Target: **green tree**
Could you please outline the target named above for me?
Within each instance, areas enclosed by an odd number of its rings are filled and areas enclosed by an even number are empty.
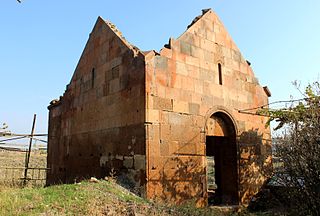
[[[269,123],[274,120],[279,122],[275,130],[283,129],[283,134],[276,138],[276,142],[274,146],[274,155],[283,160],[283,169],[281,175],[277,175],[278,180],[281,184],[286,185],[287,189],[284,195],[291,210],[300,215],[320,215],[320,87],[319,81],[307,86],[303,94],[304,98],[300,100],[298,104],[293,104],[288,108],[274,110],[262,109],[258,113],[270,116]]]

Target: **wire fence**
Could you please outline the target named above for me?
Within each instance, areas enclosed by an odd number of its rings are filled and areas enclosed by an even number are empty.
[[[42,151],[39,147],[35,149],[35,142],[40,141],[38,142],[47,143],[47,141],[41,137],[47,138],[47,134],[35,134],[36,113],[35,115],[34,113],[31,134],[21,134],[13,133],[8,130],[8,126],[4,124],[0,128],[0,185],[2,184],[8,186],[14,186],[18,185],[25,186],[31,185],[36,186],[44,186],[46,181],[46,177],[48,168],[46,168],[46,147],[45,145]],[[24,139],[29,139],[29,144],[27,145],[24,143],[23,147],[16,143],[11,143],[23,140]],[[45,150],[45,154],[41,153]]]
[[[7,186],[44,186],[46,182],[46,177],[48,169],[49,168],[29,167],[27,169],[27,174],[25,178],[25,175],[26,167],[1,167],[0,165],[0,184]]]
[[[25,166],[26,150],[0,149],[0,186],[10,186],[8,187],[15,186],[44,186],[46,183],[46,177],[48,169],[46,163],[46,157],[47,155],[46,150],[33,150],[31,153],[30,162],[28,167]]]

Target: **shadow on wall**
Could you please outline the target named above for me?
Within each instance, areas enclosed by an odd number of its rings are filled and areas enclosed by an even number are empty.
[[[241,202],[247,204],[250,200],[252,196],[258,192],[265,182],[267,178],[271,176],[272,172],[272,157],[271,140],[263,138],[263,135],[258,133],[258,130],[252,130],[254,129],[244,132],[238,137],[239,155],[240,159],[239,164],[240,194]]]
[[[156,193],[156,198],[161,200],[165,202],[175,203],[180,204],[189,200],[193,200],[197,206],[204,206],[206,202],[205,195],[206,197],[206,174],[205,169],[202,165],[202,156],[187,156],[183,155],[170,158],[165,163],[159,174],[159,180],[152,181]]]
[[[166,161],[160,162],[158,160],[159,167],[151,167],[151,177],[150,181],[151,185],[151,197],[166,202],[180,204],[189,200],[193,200],[197,206],[205,206],[208,200],[206,177],[206,167],[204,150],[198,150],[196,154],[185,154],[178,152],[185,147],[180,147],[174,156],[164,157]],[[272,174],[271,149],[271,140],[263,139],[263,135],[258,133],[258,130],[251,130],[242,133],[237,139],[238,147],[239,165],[238,169],[239,175],[239,194],[241,203],[245,204],[249,203],[250,199],[258,192],[263,185],[266,179]],[[194,145],[192,141],[184,145]]]

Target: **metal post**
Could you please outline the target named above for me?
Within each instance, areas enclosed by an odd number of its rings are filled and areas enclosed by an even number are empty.
[[[26,152],[25,165],[24,180],[24,185],[26,185],[27,179],[27,175],[29,162],[31,150],[33,137],[34,133],[35,124],[36,120],[36,114],[34,114],[33,122],[32,127],[30,139],[29,146],[28,150]]]

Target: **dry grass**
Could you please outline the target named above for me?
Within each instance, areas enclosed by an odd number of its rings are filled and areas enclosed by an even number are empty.
[[[0,185],[13,186],[21,185],[22,180],[20,179],[24,177],[25,157],[25,152],[9,151],[4,150],[0,150]],[[34,168],[46,168],[46,153],[41,151],[32,151],[30,158],[29,167]],[[30,178],[45,179],[45,170],[36,170],[32,169],[28,171],[28,177]],[[44,185],[44,180],[38,180],[36,181],[29,181],[29,185]]]
[[[21,189],[15,188],[0,188],[0,215],[118,215],[132,215],[139,216],[143,215],[166,216],[186,216],[219,215],[223,216],[230,215],[245,215],[245,213],[222,211],[218,209],[205,208],[201,209],[195,208],[193,204],[177,207],[157,204],[146,200],[133,194],[117,184],[113,181],[108,181],[102,180],[97,183],[93,183],[86,181],[76,184],[60,185],[43,188],[25,188]]]
[[[24,167],[25,165],[25,152],[8,151],[4,150],[0,150],[0,166],[2,167],[6,166],[7,167]],[[29,167],[46,167],[46,159],[47,155],[45,152],[41,151],[32,151],[30,157]]]
[[[186,216],[219,215],[223,216],[230,215],[256,215],[247,212],[245,209],[237,212],[231,211],[226,211],[221,209],[205,208],[199,209],[192,203],[181,206],[160,205],[146,200],[133,194],[119,185],[113,180],[105,181],[98,181],[98,183],[93,183],[86,181],[75,184],[51,186],[46,188],[42,187],[14,187],[7,181],[1,181],[4,176],[3,169],[0,169],[0,215],[118,215],[129,215],[140,216],[144,215],[155,216]],[[15,167],[24,167],[24,163],[25,153],[17,152],[0,151],[0,166]],[[46,167],[46,155],[42,152],[32,152],[30,163],[30,167]],[[15,186],[21,182],[22,172],[20,176],[16,176],[14,182]],[[259,214],[263,216],[269,214]]]

